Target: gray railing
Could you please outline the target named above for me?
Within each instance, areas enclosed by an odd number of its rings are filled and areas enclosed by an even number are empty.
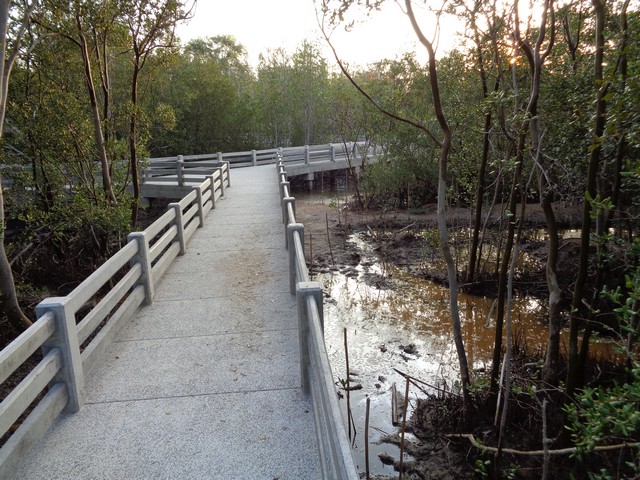
[[[283,221],[285,228],[285,244],[289,254],[289,280],[290,292],[297,296],[302,388],[305,394],[310,395],[312,401],[323,474],[323,478],[353,480],[359,478],[355,466],[340,410],[328,356],[324,342],[323,305],[322,289],[319,283],[311,282],[305,260],[304,245],[304,226],[296,221],[295,208],[295,200],[290,194],[290,185],[287,179],[284,162],[279,159],[277,166]]]
[[[324,162],[343,162],[349,160],[357,161],[365,157],[374,158],[378,150],[367,142],[349,142],[337,144],[332,143],[320,145],[280,148],[239,152],[178,156],[149,159],[147,168],[143,171],[143,182],[160,182],[175,183],[177,175],[178,184],[182,185],[190,180],[194,181],[212,166],[224,161],[232,168],[274,164],[279,160],[288,165],[308,165]]]
[[[165,271],[176,257],[185,253],[187,242],[197,228],[203,225],[205,217],[230,184],[228,164],[223,164],[180,201],[169,205],[168,211],[144,231],[131,233],[126,245],[65,297],[47,298],[36,307],[37,321],[0,352],[0,382],[4,382],[28,359],[38,350],[42,350],[42,359],[0,404],[0,437],[4,436],[38,396],[44,393],[43,397],[22,423],[9,437],[0,450],[0,478],[7,478],[15,471],[24,455],[44,434],[61,412],[77,412],[83,405],[85,376],[112,342],[120,328],[142,304],[150,304],[153,300],[155,287]],[[85,308],[92,301],[98,302],[90,309]],[[79,320],[80,312],[89,310]]]

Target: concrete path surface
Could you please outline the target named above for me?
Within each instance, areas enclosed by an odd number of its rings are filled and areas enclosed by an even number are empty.
[[[205,226],[196,232],[187,246],[187,255],[177,258],[157,287],[154,304],[141,309],[89,375],[86,382],[87,402],[78,414],[63,415],[24,462],[14,479],[321,479],[312,407],[300,392],[299,353],[295,298],[288,293],[287,255],[285,251],[275,166],[265,166],[231,170],[231,186],[205,220]]]

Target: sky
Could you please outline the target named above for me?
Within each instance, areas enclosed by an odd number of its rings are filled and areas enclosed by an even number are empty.
[[[321,36],[316,17],[313,0],[198,0],[194,17],[189,23],[179,26],[177,32],[184,43],[194,38],[231,34],[247,49],[249,62],[255,68],[260,54],[281,47],[291,54],[303,40],[318,40],[327,59],[333,64],[333,57]],[[343,27],[333,31],[332,40],[343,60],[354,66],[363,66],[384,58],[395,58],[402,52],[415,49],[423,60],[427,60],[422,47],[416,48],[415,35],[406,16],[393,0],[389,0],[383,7],[383,11],[374,13],[371,17],[359,16],[362,21],[357,23],[351,31],[345,32]],[[425,33],[431,32],[425,11],[416,10]],[[442,35],[443,39],[451,40],[451,35]]]

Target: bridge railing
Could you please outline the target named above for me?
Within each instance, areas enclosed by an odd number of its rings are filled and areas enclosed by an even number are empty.
[[[289,254],[289,280],[290,292],[297,296],[302,390],[311,398],[319,447],[323,478],[354,480],[358,478],[349,443],[340,411],[329,360],[324,342],[323,297],[322,289],[319,283],[310,281],[304,253],[304,226],[297,222],[295,212],[295,199],[290,194],[290,185],[287,178],[284,162],[278,161],[277,166],[283,221],[285,228],[285,244]]]
[[[205,217],[230,184],[228,164],[210,175],[180,201],[169,205],[168,211],[142,232],[129,234],[128,243],[65,297],[47,298],[36,307],[37,321],[0,352],[0,382],[4,382],[40,348],[43,358],[0,403],[0,436],[7,439],[0,449],[0,478],[7,478],[15,471],[24,455],[42,436],[62,411],[77,412],[83,404],[85,376],[112,342],[119,330],[142,304],[150,304],[153,300],[155,287],[166,269],[177,256],[185,253],[187,241],[198,227],[202,226]],[[35,400],[36,406],[13,432],[18,420]]]
[[[230,168],[234,168],[273,164],[279,160],[287,164],[309,164],[329,161],[333,162],[361,158],[366,155],[373,157],[376,153],[376,148],[367,142],[348,142],[296,147],[284,147],[262,150],[194,155],[153,158],[149,159],[147,167],[143,172],[143,182],[158,182],[175,183],[177,175],[178,185],[182,186],[184,182],[189,181],[193,182],[200,176],[226,162]]]

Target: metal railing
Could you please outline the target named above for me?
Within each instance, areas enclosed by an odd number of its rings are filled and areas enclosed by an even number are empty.
[[[289,279],[290,293],[297,296],[301,378],[303,392],[310,396],[312,402],[323,477],[338,480],[346,479],[353,480],[359,478],[353,459],[349,442],[340,410],[329,360],[324,342],[323,305],[323,297],[321,284],[310,281],[304,253],[304,226],[296,221],[295,208],[295,199],[290,194],[290,186],[283,161],[279,159],[277,166],[283,221],[285,228],[285,244],[289,254]]]
[[[230,185],[229,165],[225,163],[181,200],[169,205],[168,211],[142,232],[129,234],[128,243],[65,297],[47,298],[36,307],[37,321],[0,352],[0,382],[4,382],[28,359],[38,350],[42,350],[42,359],[20,382],[0,404],[0,438],[8,433],[38,396],[45,394],[22,423],[9,437],[0,450],[0,478],[8,478],[17,468],[24,455],[44,434],[61,412],[77,412],[84,403],[85,376],[113,341],[119,330],[141,305],[152,303],[155,287],[165,271],[176,257],[186,252],[186,244],[197,228],[202,226],[207,214]],[[95,301],[93,308],[85,307]]]

